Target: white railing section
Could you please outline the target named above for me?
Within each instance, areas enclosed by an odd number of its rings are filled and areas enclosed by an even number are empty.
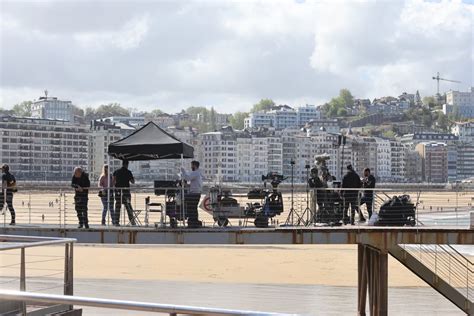
[[[16,291],[0,290],[0,300],[21,301],[71,305],[123,310],[151,312],[156,313],[167,313],[171,315],[183,314],[194,315],[244,315],[257,316],[288,315],[290,314],[268,313],[255,311],[237,310],[177,305],[151,303],[131,301],[82,297],[46,294],[42,294]]]
[[[435,275],[443,280],[456,289],[472,302],[474,298],[474,263],[465,255],[461,253],[451,245],[438,245],[440,244],[428,245],[419,244],[417,245],[403,245],[403,248],[427,267],[434,272]]]

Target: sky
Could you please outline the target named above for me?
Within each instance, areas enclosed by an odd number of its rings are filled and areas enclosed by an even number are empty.
[[[143,110],[159,109],[173,113],[190,106],[212,106],[219,112],[247,111],[262,98],[271,98],[278,104],[297,106],[308,104],[324,104],[342,88],[348,88],[356,98],[373,98],[387,95],[398,96],[403,92],[414,93],[418,89],[422,96],[436,94],[436,82],[431,78],[438,72],[445,78],[459,80],[461,84],[441,82],[441,93],[451,89],[466,91],[474,84],[473,1],[424,1],[418,0],[396,1],[306,1],[302,0],[230,1],[156,1],[146,0],[58,1],[44,0],[36,1],[0,0],[0,107],[9,108],[24,100],[38,99],[46,88],[51,96],[70,101],[81,107],[117,102],[128,108]]]

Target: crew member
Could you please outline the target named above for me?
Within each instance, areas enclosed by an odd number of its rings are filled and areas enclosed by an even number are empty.
[[[350,221],[351,225],[354,225],[355,210],[359,213],[360,218],[361,222],[363,218],[360,212],[358,205],[358,198],[359,190],[343,190],[344,209],[343,220],[346,225],[349,219],[348,214],[349,205],[351,208],[351,212]],[[361,188],[361,181],[359,176],[353,169],[352,165],[349,164],[347,167],[347,172],[344,176],[342,180],[342,188],[354,189]]]
[[[10,172],[9,166],[6,164],[2,164],[2,182],[0,196],[0,209],[1,211],[6,203],[11,215],[11,220],[10,225],[16,225],[15,216],[15,211],[13,205],[13,193],[16,192],[16,180],[14,176]]]
[[[374,193],[372,189],[374,189],[376,184],[376,180],[374,176],[372,175],[370,169],[365,167],[364,172],[364,177],[362,181],[362,187],[367,190],[363,190],[363,195],[361,199],[361,202],[360,207],[361,205],[366,204],[367,211],[369,220],[372,215],[373,207],[373,195]],[[362,217],[363,219],[363,214]]]
[[[311,190],[311,196],[312,206],[315,210],[315,206],[314,202],[316,202],[318,206],[318,211],[313,213],[317,216],[316,220],[318,221],[321,220],[324,208],[325,192],[326,191],[320,190]],[[315,167],[311,169],[310,173],[310,177],[308,180],[308,186],[313,189],[322,188],[326,187],[319,177],[318,174],[318,169]]]
[[[132,172],[128,169],[129,163],[127,160],[123,160],[121,169],[116,170],[113,174],[113,182],[116,189],[115,192],[115,206],[114,219],[113,223],[115,226],[119,226],[121,205],[123,204],[125,206],[131,226],[135,226],[136,225],[132,207],[131,202],[130,183],[134,184],[135,180]]]
[[[185,196],[185,204],[184,202],[187,217],[188,219],[188,227],[193,228],[202,227],[202,222],[198,218],[198,211],[197,209],[201,195],[203,182],[203,176],[199,168],[200,164],[198,161],[191,161],[191,171],[187,172],[181,167],[182,179],[189,181],[189,189]]]
[[[86,172],[84,172],[82,168],[76,167],[72,178],[71,185],[75,190],[74,203],[75,201],[75,208],[79,222],[78,228],[83,228],[84,226],[87,230],[89,228],[88,219],[88,190],[90,186],[90,181],[88,176]]]

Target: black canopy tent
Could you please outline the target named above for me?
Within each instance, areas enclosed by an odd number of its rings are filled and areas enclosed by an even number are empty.
[[[166,132],[154,123],[150,122],[145,125],[130,135],[116,142],[109,144],[108,149],[108,161],[111,156],[118,159],[131,161],[146,160],[169,159],[181,159],[181,165],[183,168],[183,158],[194,158],[194,148]],[[164,215],[166,211],[161,212],[161,226],[163,226]],[[181,186],[181,199],[184,200],[184,188]],[[110,195],[108,190],[107,200],[110,201]],[[148,226],[148,220],[146,216],[145,222]],[[183,215],[184,219],[184,209],[182,209]]]
[[[188,144],[181,141],[166,132],[154,123],[150,122],[145,125],[130,135],[120,140],[110,144],[108,147],[108,153],[115,158],[123,160],[135,161],[140,160],[171,159],[192,158],[194,157],[194,148]]]

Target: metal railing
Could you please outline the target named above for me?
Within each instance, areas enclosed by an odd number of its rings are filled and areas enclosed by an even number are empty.
[[[469,226],[469,213],[472,207],[474,192],[467,189],[437,189],[409,187],[386,188],[371,190],[373,194],[373,213],[380,213],[382,206],[395,196],[409,195],[414,206],[415,220],[400,224],[396,208],[392,208],[395,219],[388,217],[384,220],[387,226],[397,225],[436,226],[445,225],[463,227]],[[367,205],[359,206],[367,222],[359,221],[359,213],[355,211],[355,216],[351,218],[351,211],[344,212],[346,199],[341,191],[352,191],[348,189],[329,189],[305,190],[304,186],[297,186],[292,193],[288,186],[283,186],[280,190],[282,194],[283,212],[268,218],[269,226],[285,225],[295,226],[329,225],[331,221],[322,219],[321,215],[328,212],[344,216],[347,222],[354,221],[355,226],[366,226],[369,222]],[[74,190],[65,186],[51,187],[20,187],[18,192],[14,194],[13,202],[15,209],[17,225],[40,225],[67,228],[77,226],[78,221],[75,209]],[[225,217],[221,219],[213,209],[206,211],[199,207],[199,216],[205,226],[252,226],[255,219],[244,210],[251,203],[263,203],[263,200],[248,200],[248,192],[259,185],[249,186],[245,184],[233,184],[220,189],[232,191],[232,198],[243,210],[231,216],[225,212],[218,213]],[[133,187],[131,191],[131,204],[139,226],[162,226],[162,217],[169,225],[169,217],[161,211],[148,212],[150,203],[159,204],[163,207],[167,205],[165,196],[156,196],[153,188],[143,188]],[[88,216],[90,225],[101,225],[104,206],[98,194],[99,188],[89,188]],[[0,226],[8,226],[10,222],[10,214],[5,205],[0,218]],[[131,223],[121,202],[121,209],[119,221],[122,227]],[[364,189],[352,190],[357,191],[356,205],[360,205],[364,198]],[[113,223],[110,211],[106,210],[105,225],[110,227]],[[201,197],[201,204],[205,205],[204,201],[210,190],[206,187]],[[114,210],[116,205],[115,197],[109,197]],[[408,214],[402,214],[406,219]]]
[[[5,289],[19,288],[20,291],[25,291],[30,287],[32,291],[39,292],[49,292],[55,290],[59,290],[65,295],[73,295],[73,245],[77,240],[69,238],[32,237],[28,236],[22,236],[0,235],[0,286]],[[39,251],[33,252],[33,248],[41,247],[54,246],[54,252],[43,254]],[[23,315],[26,315],[27,306],[27,302],[23,302],[18,308]],[[64,245],[63,255],[55,254],[61,245]],[[27,250],[35,253],[29,255],[27,260]]]
[[[404,249],[432,271],[433,271],[435,275],[443,280],[462,294],[470,301],[474,301],[474,263],[466,256],[451,245],[446,244],[446,245],[439,244],[429,245],[417,244],[419,245],[403,245]]]
[[[0,299],[7,300],[38,302],[43,303],[64,304],[112,309],[161,313],[167,313],[171,315],[183,314],[198,315],[245,315],[256,316],[287,315],[289,314],[269,313],[255,311],[237,310],[178,305],[149,303],[133,301],[92,298],[88,297],[66,296],[59,295],[43,294],[15,291],[0,290]]]

